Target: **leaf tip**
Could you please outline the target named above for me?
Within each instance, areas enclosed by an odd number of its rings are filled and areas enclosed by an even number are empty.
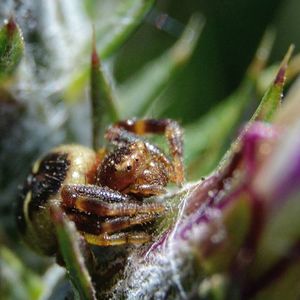
[[[93,24],[92,44],[92,49],[91,60],[91,64],[93,68],[98,68],[100,65],[100,59],[97,53],[96,44],[96,38],[95,27]]]
[[[12,37],[17,29],[17,22],[16,24],[15,20],[13,16],[10,16],[5,22],[5,26],[7,30],[8,36]]]
[[[287,52],[284,57],[282,61],[278,72],[275,79],[274,84],[277,85],[281,86],[284,84],[286,77],[286,73],[288,65],[289,62],[295,47],[292,43],[289,47]]]

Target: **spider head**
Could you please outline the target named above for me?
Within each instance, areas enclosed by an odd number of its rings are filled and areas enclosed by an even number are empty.
[[[101,185],[105,185],[115,190],[122,191],[129,185],[134,183],[136,176],[138,176],[145,162],[148,158],[149,154],[145,145],[143,142],[137,142],[117,148],[111,153],[106,156],[101,164],[98,169],[97,176],[97,184]]]

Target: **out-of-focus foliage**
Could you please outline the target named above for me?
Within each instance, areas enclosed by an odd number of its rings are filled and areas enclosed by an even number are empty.
[[[0,251],[0,281],[1,299],[40,299],[44,285],[40,277],[32,272],[29,268],[26,268],[23,264],[9,249],[4,246],[1,246]]]
[[[164,89],[171,78],[175,77],[178,72],[185,66],[193,54],[198,41],[200,30],[202,27],[204,21],[198,16],[194,16],[187,25],[185,30],[175,44],[167,51],[162,55],[148,63],[146,65],[127,81],[121,85],[119,90],[120,106],[123,118],[128,118],[134,115],[143,116],[150,114],[151,108],[155,99]],[[159,114],[160,109],[158,111]]]
[[[244,295],[260,299],[283,297],[293,299],[300,295],[298,288],[291,288],[299,274],[297,267],[299,263],[298,222],[291,226],[289,220],[296,222],[299,208],[297,188],[278,199],[272,194],[289,173],[280,170],[295,171],[286,160],[286,154],[298,159],[292,139],[297,140],[298,128],[289,116],[299,116],[299,107],[295,103],[281,113],[277,113],[281,98],[285,72],[290,82],[299,74],[300,66],[298,55],[291,59],[290,66],[286,71],[287,58],[278,73],[279,61],[291,42],[299,44],[299,30],[297,26],[291,27],[299,16],[289,17],[300,6],[296,0],[234,1],[197,1],[109,0],[20,1],[6,0],[0,2],[0,16],[3,23],[0,32],[0,238],[0,284],[0,295],[8,299],[60,299],[68,298],[92,299],[107,296],[134,298],[177,299],[196,296],[205,299],[224,299],[229,296]],[[185,130],[185,165],[188,180],[194,180],[196,184],[186,183],[180,191],[170,191],[163,199],[171,208],[170,213],[156,224],[155,243],[149,248],[94,249],[97,270],[90,251],[60,211],[53,212],[59,243],[67,271],[53,265],[53,260],[38,257],[24,246],[16,231],[13,207],[18,194],[18,187],[25,178],[32,162],[55,145],[72,142],[97,147],[105,142],[101,139],[105,125],[119,118],[147,116],[175,118],[181,122]],[[262,220],[253,211],[257,206],[256,192],[270,211],[265,216],[266,225],[255,244],[251,239],[254,222]],[[266,173],[256,170],[265,158],[258,149],[258,162],[249,153],[249,146],[253,152],[257,141],[277,153],[266,168]],[[105,271],[109,272],[116,258],[123,259],[117,273],[106,279]],[[269,37],[261,38],[271,24],[276,36],[274,46]],[[263,94],[265,95],[253,118],[239,136],[238,131],[254,112]],[[273,272],[282,263],[285,268],[278,276],[272,277]],[[242,172],[234,163],[236,156],[241,155]],[[265,175],[269,179],[267,187],[261,187],[259,183]],[[274,164],[277,177],[270,176],[273,161],[285,162]],[[275,125],[269,127],[255,121],[273,121]],[[288,137],[284,139],[276,126],[283,127]],[[271,63],[266,67],[267,60],[271,53]],[[272,202],[275,197],[279,202],[278,207]],[[279,76],[267,91],[276,74]],[[254,288],[250,293],[245,283]],[[295,181],[287,181],[293,189]],[[230,174],[228,166],[237,171]]]

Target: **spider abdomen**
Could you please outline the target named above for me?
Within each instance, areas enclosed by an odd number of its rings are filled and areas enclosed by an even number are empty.
[[[61,199],[61,189],[64,184],[85,184],[89,177],[92,177],[90,173],[95,162],[95,153],[91,150],[82,146],[76,145],[65,145],[55,148],[39,160],[34,163],[30,173],[27,177],[22,189],[17,206],[17,225],[25,240],[35,251],[48,255],[53,255],[56,250],[56,240],[53,226],[50,215],[49,205],[51,202],[60,205]]]

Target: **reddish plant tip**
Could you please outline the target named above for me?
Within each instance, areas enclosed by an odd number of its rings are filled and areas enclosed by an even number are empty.
[[[274,83],[275,85],[279,85],[281,86],[283,85],[285,81],[286,73],[287,66],[285,65],[286,66],[282,66],[279,70],[275,79]]]
[[[95,46],[93,46],[92,54],[91,57],[91,61],[92,67],[99,67],[100,65],[100,59],[97,53]]]
[[[95,28],[93,25],[93,29],[92,44],[92,48],[91,61],[92,67],[94,67],[98,68],[100,65],[100,59],[97,53],[96,42],[96,37]]]
[[[17,29],[17,25],[16,22],[15,22],[13,17],[11,17],[7,20],[6,25],[7,31],[9,36],[12,36],[16,30]]]
[[[285,81],[286,72],[288,65],[290,59],[294,50],[294,46],[292,43],[288,49],[288,50],[283,59],[279,70],[277,74],[276,78],[274,82],[275,85],[283,85]]]

